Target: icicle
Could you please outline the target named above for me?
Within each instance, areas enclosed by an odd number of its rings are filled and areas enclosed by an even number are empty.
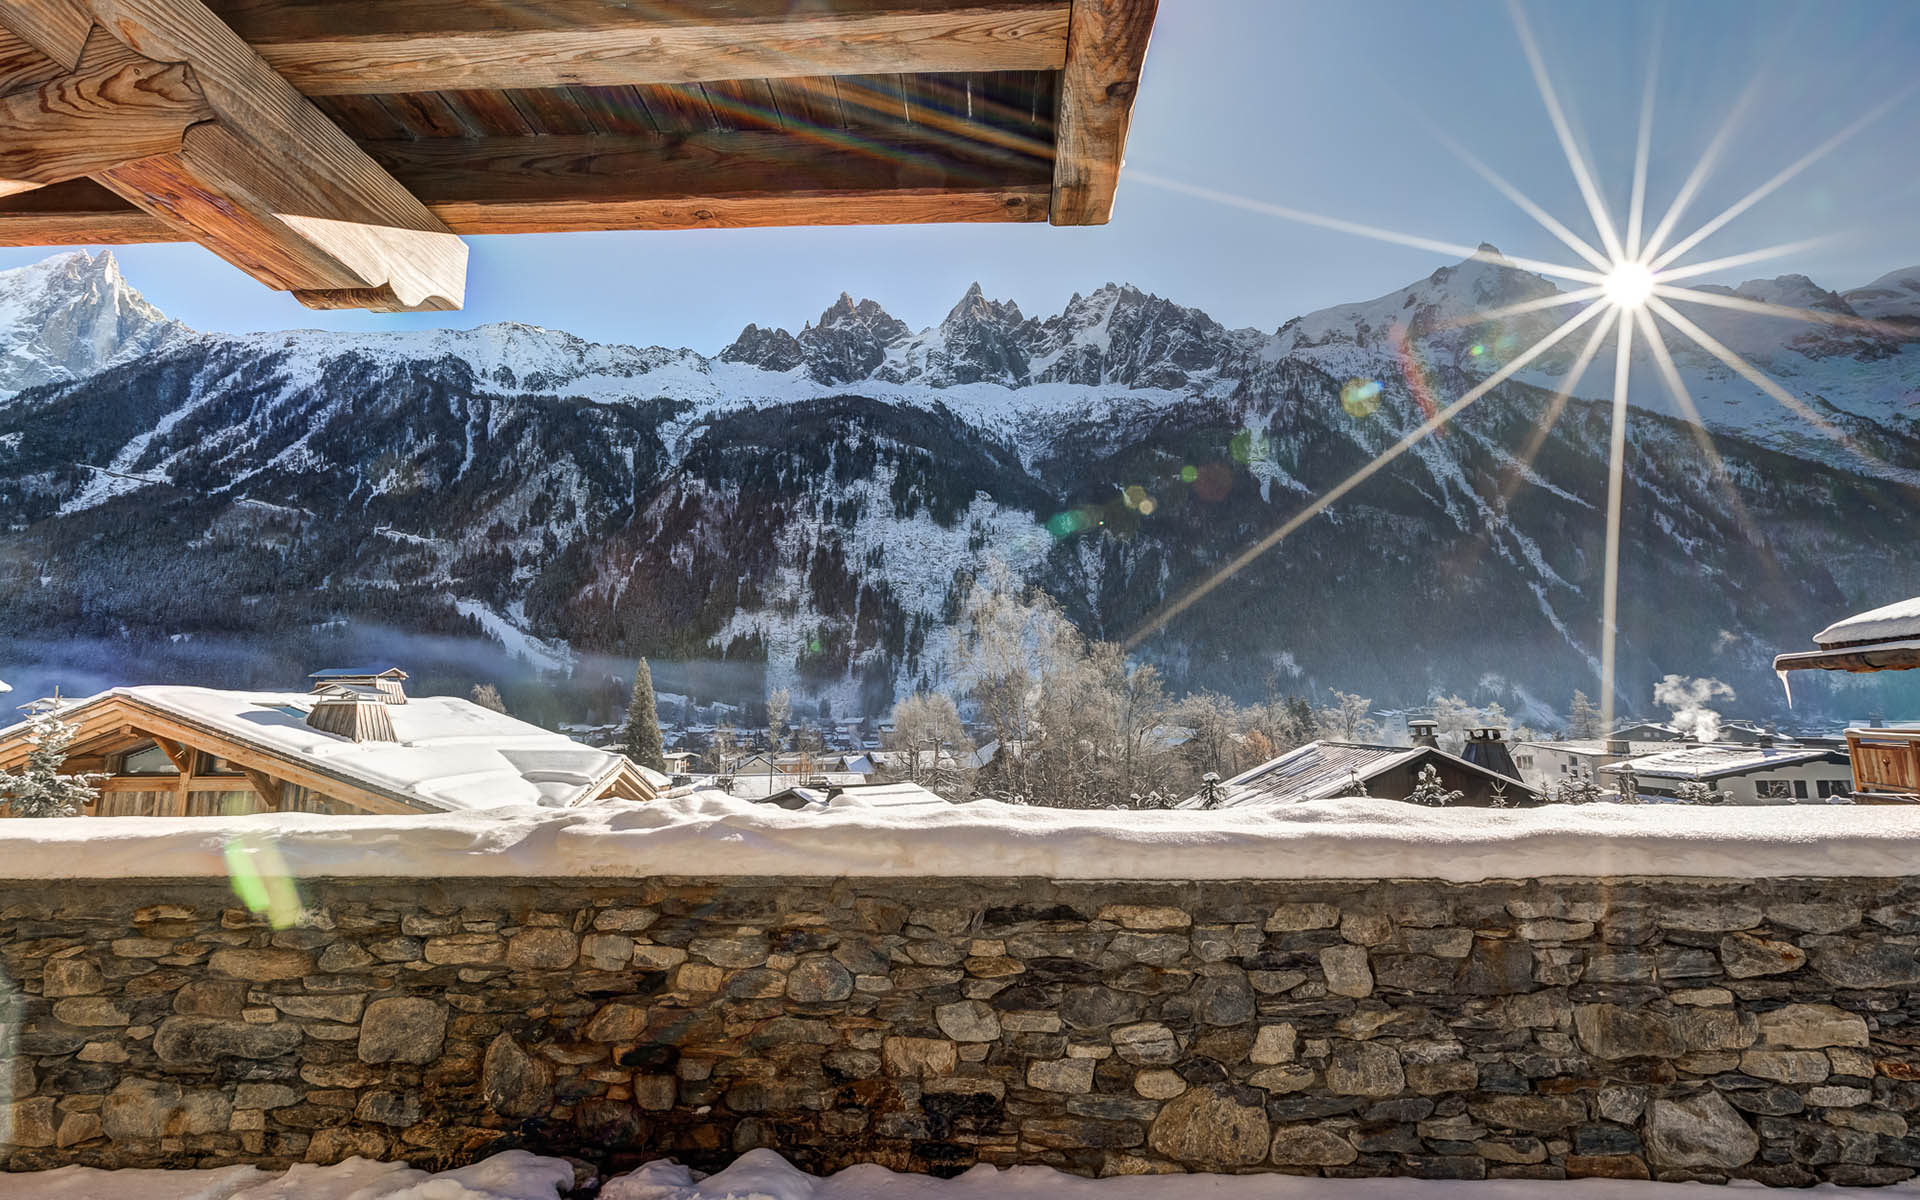
[[[1782,670],[1776,670],[1776,674],[1781,682],[1786,694],[1787,702],[1791,710],[1793,703],[1789,676],[1787,672]]]

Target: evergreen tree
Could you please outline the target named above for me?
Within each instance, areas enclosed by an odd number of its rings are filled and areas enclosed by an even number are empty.
[[[471,702],[479,706],[505,715],[507,711],[497,687],[490,683],[480,683],[473,686],[470,695]]]
[[[1451,790],[1445,787],[1435,766],[1429,763],[1418,771],[1415,791],[1408,797],[1408,802],[1430,806],[1447,806],[1463,800],[1464,793],[1458,790]]]
[[[1570,703],[1568,727],[1568,738],[1576,740],[1594,739],[1606,736],[1607,732],[1601,728],[1601,714],[1582,691],[1576,690]]]
[[[15,817],[63,817],[80,815],[86,805],[99,795],[96,782],[106,777],[99,775],[71,775],[60,773],[76,730],[49,712],[33,716],[28,741],[32,747],[22,770],[16,774],[0,770],[0,793]]]
[[[648,661],[643,656],[638,663],[633,687],[627,710],[623,739],[627,756],[636,763],[659,771],[666,771],[663,740],[657,717],[656,704]]]

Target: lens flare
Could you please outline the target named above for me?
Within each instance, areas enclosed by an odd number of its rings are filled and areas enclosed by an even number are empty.
[[[1617,264],[1609,273],[1604,285],[1606,298],[1617,307],[1628,310],[1636,310],[1643,306],[1653,293],[1655,282],[1654,274],[1642,263],[1629,261]]]
[[[1731,481],[1666,346],[1663,323],[1742,379],[1877,469],[1886,465],[1806,403],[1674,309],[1670,301],[1822,323],[1906,340],[1902,331],[1857,317],[1806,310],[1676,286],[1675,282],[1806,249],[1825,238],[1778,245],[1702,261],[1681,262],[1689,252],[1920,90],[1919,81],[1879,104],[1676,242],[1668,243],[1764,85],[1764,74],[1745,89],[1650,233],[1643,234],[1663,22],[1656,23],[1642,92],[1625,228],[1616,225],[1519,0],[1508,0],[1512,23],[1544,108],[1602,246],[1597,248],[1439,130],[1432,135],[1594,269],[1507,256],[1504,266],[1585,285],[1572,291],[1448,318],[1421,333],[1428,338],[1448,328],[1471,330],[1461,366],[1494,365],[1518,344],[1511,333],[1481,335],[1484,324],[1513,315],[1579,303],[1579,313],[1508,360],[1450,404],[1438,408],[1406,326],[1396,323],[1388,331],[1412,396],[1428,418],[1270,532],[1152,615],[1125,642],[1131,650],[1251,563],[1591,319],[1604,313],[1558,395],[1549,404],[1517,466],[1525,474],[1608,331],[1617,333],[1609,447],[1606,549],[1598,657],[1583,649],[1600,676],[1602,712],[1609,721],[1616,710],[1616,662],[1623,497],[1628,455],[1626,431],[1635,335],[1644,339],[1657,376],[1693,433],[1715,482],[1731,491]],[[1281,219],[1401,245],[1474,258],[1481,253],[1465,245],[1291,208],[1136,169],[1130,176],[1135,183]],[[1341,388],[1341,405],[1354,417],[1371,416],[1382,404],[1379,382],[1354,377]],[[1232,476],[1219,464],[1182,468],[1181,477],[1201,499],[1219,499]],[[1731,506],[1743,526],[1749,522],[1737,501]]]

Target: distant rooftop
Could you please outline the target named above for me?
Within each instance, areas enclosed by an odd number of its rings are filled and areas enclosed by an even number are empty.
[[[1844,752],[1830,748],[1766,747],[1735,745],[1703,745],[1673,749],[1639,758],[1604,769],[1617,774],[1625,768],[1642,777],[1708,780],[1844,756]]]

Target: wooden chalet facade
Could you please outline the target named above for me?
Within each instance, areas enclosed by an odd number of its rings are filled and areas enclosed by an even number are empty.
[[[320,683],[312,693],[239,693],[197,688],[130,687],[59,705],[53,713],[76,732],[63,771],[105,775],[89,816],[206,816],[276,811],[333,814],[408,814],[476,809],[522,803],[565,806],[607,799],[647,802],[657,795],[656,783],[622,755],[595,750],[457,698],[371,699],[380,687],[369,680],[358,695],[347,685]],[[0,769],[18,770],[29,751],[30,723],[0,730]],[[342,725],[314,715],[330,708],[367,710]]]
[[[832,224],[1011,221],[1098,224],[1108,220],[1157,0],[458,0],[0,0],[0,246],[196,241],[259,281],[318,309],[457,310],[464,300],[468,234]]]

